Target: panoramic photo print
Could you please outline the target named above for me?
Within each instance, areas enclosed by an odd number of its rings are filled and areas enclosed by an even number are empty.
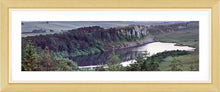
[[[199,71],[199,21],[21,21],[22,31],[22,45],[21,70],[24,71]]]

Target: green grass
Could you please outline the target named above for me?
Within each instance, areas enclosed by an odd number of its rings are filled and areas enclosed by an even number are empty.
[[[176,45],[184,45],[191,46],[197,48],[199,47],[199,31],[197,30],[189,30],[187,31],[179,31],[173,32],[162,34],[157,35],[156,38],[157,41],[166,42],[174,42],[178,44]]]
[[[183,66],[180,66],[178,67],[184,71],[191,71],[190,66],[193,65],[194,66],[193,71],[195,71],[199,70],[199,58],[198,57],[200,56],[196,55],[182,55],[184,56],[179,56],[175,57],[176,59],[181,61]],[[164,62],[161,62],[160,65],[159,69],[163,71],[170,71],[171,69],[172,68],[168,65],[170,65],[172,60],[173,60],[173,56],[172,58],[171,56],[166,58],[165,57]]]
[[[173,58],[177,58],[176,59],[181,61],[183,66],[178,66],[184,71],[189,71],[191,70],[190,67],[193,66],[193,71],[198,71],[199,69],[199,32],[197,28],[196,30],[192,30],[180,31],[173,32],[160,34],[156,36],[156,41],[165,42],[173,42],[178,44],[176,45],[185,45],[190,46],[196,48],[196,50],[188,55],[179,56],[175,57],[168,57],[164,59],[164,62],[161,62],[160,65],[159,69],[162,71],[169,71],[171,68],[168,66],[170,65]]]

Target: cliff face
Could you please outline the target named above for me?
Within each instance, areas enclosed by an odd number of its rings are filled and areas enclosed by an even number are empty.
[[[136,25],[138,26],[134,26],[134,30],[132,31],[139,33],[137,35],[140,39],[140,35],[146,35],[150,32],[147,31],[147,27],[142,25],[143,26]]]
[[[123,28],[121,28],[119,32],[126,36],[132,37],[136,37],[141,38],[143,36],[147,35],[149,33],[146,26],[142,25],[132,25],[134,26],[130,26]]]
[[[119,28],[120,30],[119,29],[118,34],[123,34],[123,36],[131,38],[136,38],[137,40],[129,42],[122,42],[115,44],[111,47],[115,47],[116,49],[120,49],[134,47],[139,45],[144,44],[151,42],[153,42],[153,37],[149,35],[149,32],[147,27],[143,25],[131,25],[133,26],[122,27],[124,28]]]

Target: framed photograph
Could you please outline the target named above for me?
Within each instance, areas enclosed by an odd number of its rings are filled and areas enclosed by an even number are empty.
[[[1,91],[14,91],[18,92],[31,91],[35,92],[48,91],[55,91],[59,92],[68,91],[130,91],[151,91],[155,92],[166,91],[181,91],[185,92],[196,91],[200,91],[213,92],[220,91],[219,74],[219,4],[218,0],[211,0],[198,1],[190,0],[189,2],[183,1],[169,1],[165,0],[156,2],[152,0],[141,0],[128,2],[123,0],[117,1],[87,1],[63,1],[59,0],[43,1],[30,1],[20,0],[16,1],[4,0],[1,3]]]

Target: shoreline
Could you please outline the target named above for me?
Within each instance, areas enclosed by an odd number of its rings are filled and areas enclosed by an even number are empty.
[[[123,66],[128,66],[130,64],[135,62],[135,60],[133,59],[131,60],[129,60],[122,62],[119,63]],[[91,65],[83,66],[78,66],[81,68],[94,68],[99,66],[99,64],[95,65]],[[173,46],[177,46],[175,44],[177,43],[170,43],[168,44],[173,44]],[[197,48],[190,47],[194,50],[192,50],[193,51]],[[141,44],[144,45],[150,44],[148,43],[146,44]],[[191,52],[191,50],[186,50],[186,51],[190,51]],[[174,51],[172,50],[167,50],[170,51]],[[163,43],[165,42],[161,42],[159,43]],[[152,43],[154,43],[153,41]],[[155,43],[157,43],[156,41]],[[185,47],[184,45],[183,47]],[[189,47],[188,45],[187,47]],[[140,45],[139,44],[139,46],[140,46]],[[126,47],[126,49],[127,49],[127,48]],[[177,50],[178,50],[178,49],[177,48]],[[158,51],[158,53],[159,53],[159,52]],[[153,53],[153,55],[154,55],[154,54]],[[151,54],[151,56],[152,56],[152,55]],[[105,67],[105,64],[104,65]]]
[[[126,42],[123,44],[130,45],[130,46],[119,48],[114,50],[119,50],[119,51],[133,48],[145,45],[151,43],[155,42],[154,37],[154,36],[149,35],[149,37],[146,37],[138,41],[132,42]],[[109,52],[113,50],[107,50],[103,52]]]

